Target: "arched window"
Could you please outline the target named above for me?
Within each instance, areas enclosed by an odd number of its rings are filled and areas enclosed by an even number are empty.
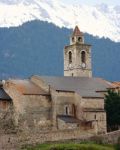
[[[86,63],[86,55],[85,51],[82,51],[81,54],[81,61],[82,63]]]
[[[70,50],[69,55],[69,64],[72,63],[72,52]]]
[[[75,38],[73,36],[72,38],[72,42],[75,42]]]
[[[80,37],[78,37],[78,41],[81,42],[82,42],[82,38]]]

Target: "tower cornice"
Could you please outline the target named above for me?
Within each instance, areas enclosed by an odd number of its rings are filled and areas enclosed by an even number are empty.
[[[76,44],[67,45],[64,47],[65,49],[68,48],[78,46],[84,46],[82,47],[87,46],[92,47],[92,45],[88,44],[83,43],[85,44],[79,43],[74,43]]]

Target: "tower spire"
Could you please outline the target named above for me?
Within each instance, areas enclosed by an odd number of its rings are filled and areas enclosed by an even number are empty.
[[[83,35],[83,34],[80,30],[78,26],[76,25],[74,30],[72,36],[79,36]]]
[[[83,31],[82,33],[77,25],[76,25],[74,30],[73,31],[73,32],[70,38],[70,44],[81,43],[81,44],[84,43],[84,36]]]

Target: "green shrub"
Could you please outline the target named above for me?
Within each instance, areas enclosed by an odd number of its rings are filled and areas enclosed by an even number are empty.
[[[51,144],[53,145],[49,144],[45,144],[39,145],[33,148],[29,148],[25,150],[115,150],[113,147],[100,145],[90,143],[82,144],[78,144],[71,143],[67,144]]]
[[[120,137],[119,137],[116,145],[115,146],[115,150],[120,150]]]
[[[52,146],[47,150],[112,150],[114,149],[110,147],[102,146],[94,144],[71,144],[73,145],[69,144],[68,145],[66,144],[61,144],[63,145],[58,145]]]

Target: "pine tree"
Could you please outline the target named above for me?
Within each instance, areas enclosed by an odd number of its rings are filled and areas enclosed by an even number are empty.
[[[109,90],[105,97],[105,107],[107,115],[107,119],[108,131],[114,130],[118,130],[120,125],[120,93],[118,92],[114,92],[116,91]]]

